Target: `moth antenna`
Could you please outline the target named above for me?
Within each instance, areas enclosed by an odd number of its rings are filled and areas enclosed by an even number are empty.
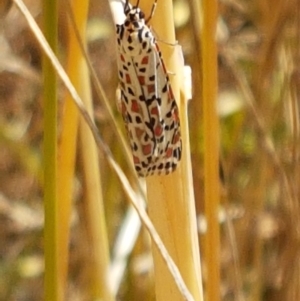
[[[124,9],[124,14],[127,10],[128,7],[129,9],[129,0],[126,0],[125,2]]]
[[[157,0],[155,0],[153,3],[150,15],[149,16],[145,21],[145,22],[147,25],[149,21],[150,21],[154,14],[156,8],[157,2]]]

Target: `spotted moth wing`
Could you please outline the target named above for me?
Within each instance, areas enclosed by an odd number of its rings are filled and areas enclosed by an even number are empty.
[[[118,41],[118,63],[121,98],[120,107],[130,141],[135,167],[140,176],[146,176],[154,174],[167,174],[173,171],[181,157],[181,145],[180,128],[177,105],[169,82],[169,78],[163,61],[159,47],[149,27],[145,23],[139,31],[128,30],[125,25],[117,25]]]

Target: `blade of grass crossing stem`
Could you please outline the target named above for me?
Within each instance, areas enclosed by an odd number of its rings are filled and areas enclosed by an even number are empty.
[[[57,82],[56,73],[51,64],[48,58],[44,58],[43,64],[44,86],[44,184],[44,202],[45,218],[44,237],[45,259],[45,276],[44,280],[45,292],[45,301],[62,301],[62,291],[59,280],[58,271],[58,251],[57,240],[58,242],[57,195],[56,179],[57,173],[57,125]],[[57,49],[57,1],[51,1],[43,0],[44,26],[44,30],[45,36],[55,53]]]
[[[205,212],[207,220],[207,231],[205,239],[205,258],[207,266],[207,300],[216,301],[220,299],[220,232],[218,218],[219,201],[220,197],[219,184],[219,127],[216,106],[218,85],[216,32],[217,12],[217,0],[205,0],[202,2],[203,14],[202,39],[203,84],[203,102],[204,124],[204,159],[205,183]]]

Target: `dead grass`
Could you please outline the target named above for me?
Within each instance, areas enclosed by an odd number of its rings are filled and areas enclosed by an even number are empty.
[[[249,1],[228,0],[220,2],[220,13],[218,37],[219,49],[219,99],[221,130],[221,149],[225,178],[222,208],[226,218],[222,221],[221,252],[221,300],[300,301],[299,279],[300,275],[299,248],[299,182],[300,178],[299,153],[299,36],[300,5],[294,0],[269,1],[265,0]],[[42,164],[41,155],[43,132],[42,108],[41,53],[25,22],[13,6],[0,22],[0,159],[0,300],[10,301],[41,300],[43,295],[43,253]],[[192,65],[194,90],[194,97],[189,107],[195,197],[198,214],[203,214],[203,154],[202,117],[196,114],[201,110],[201,63],[196,49],[202,49],[195,36],[195,17],[190,11],[190,19],[177,28],[177,37],[182,45],[187,64]],[[84,192],[81,182],[82,171],[78,163],[74,192],[74,206],[71,229],[68,300],[88,300],[85,264],[90,253],[82,206]],[[90,19],[97,17],[101,24],[95,38],[89,42],[90,56],[100,80],[111,102],[115,102],[115,89],[117,85],[114,32],[108,5],[92,1],[90,11]],[[153,291],[152,265],[148,257],[150,251],[148,238],[142,231],[131,255],[119,294],[119,300],[154,300]],[[103,159],[101,163],[108,230],[111,249],[127,208],[124,195],[113,173]],[[111,131],[110,119],[99,101],[95,96],[96,123],[104,139],[124,169],[128,168],[123,155]],[[66,13],[61,12],[60,27],[60,60],[64,61],[65,42],[68,38],[65,28]],[[40,6],[37,1],[26,1],[37,21],[41,18]],[[60,97],[62,101],[65,91],[61,86]]]

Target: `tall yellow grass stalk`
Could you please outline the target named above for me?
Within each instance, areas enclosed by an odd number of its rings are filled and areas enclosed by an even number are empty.
[[[57,186],[56,182],[57,178],[57,80],[56,73],[49,60],[45,56],[43,64],[44,86],[44,175],[44,209],[45,215],[44,238],[45,268],[44,286],[45,290],[45,301],[62,301],[62,289],[58,274],[58,220],[57,209],[58,205],[57,200]],[[57,53],[57,21],[58,17],[57,12],[57,1],[47,1],[43,1],[44,25],[44,34],[54,52]]]
[[[202,284],[197,232],[192,179],[190,167],[190,156],[188,130],[187,131],[186,99],[181,98],[180,91],[183,80],[183,67],[180,63],[180,54],[176,45],[172,8],[172,1],[158,1],[157,8],[151,23],[158,38],[161,42],[160,47],[163,55],[167,70],[171,73],[170,77],[173,91],[180,109],[183,145],[183,155],[179,168],[172,174],[165,176],[153,176],[146,179],[147,187],[148,205],[150,217],[169,252],[176,264],[186,284],[195,300],[203,300],[202,291]],[[172,277],[166,267],[156,248],[153,246],[153,252],[155,276],[156,300],[184,300],[182,295],[179,292]],[[148,1],[147,5],[144,0],[140,5],[145,14],[150,13],[151,9],[152,1]],[[166,44],[171,42],[173,45]]]
[[[218,73],[217,56],[216,29],[218,9],[217,0],[204,0],[202,4],[203,13],[202,38],[202,60],[203,68],[202,72],[203,84],[204,141],[204,164],[205,208],[205,213],[207,220],[207,231],[205,239],[205,259],[207,267],[207,299],[211,301],[216,301],[220,300],[220,233],[218,217],[220,196],[219,183],[219,123],[217,113]]]
[[[109,266],[110,262],[102,194],[100,169],[96,144],[88,126],[83,122],[79,122],[78,112],[69,94],[66,100],[63,123],[63,128],[59,160],[61,168],[62,167],[59,179],[60,194],[62,206],[60,212],[61,217],[64,218],[64,227],[61,235],[62,249],[66,262],[62,262],[64,275],[66,278],[67,248],[69,239],[68,234],[72,193],[72,181],[74,177],[74,168],[76,149],[77,128],[79,127],[80,146],[84,179],[84,205],[89,235],[89,244],[87,247],[92,254],[88,258],[87,266],[88,272],[90,296],[95,299],[114,300],[110,290],[108,274]],[[93,109],[89,76],[87,64],[76,36],[76,29],[84,46],[85,44],[85,36],[89,5],[89,1],[73,1],[72,5],[72,11],[69,16],[73,19],[70,28],[70,37],[68,51],[68,66],[69,76],[78,92],[83,100],[90,116],[93,116]],[[66,9],[71,9],[68,5]],[[63,283],[67,280],[62,279]]]

